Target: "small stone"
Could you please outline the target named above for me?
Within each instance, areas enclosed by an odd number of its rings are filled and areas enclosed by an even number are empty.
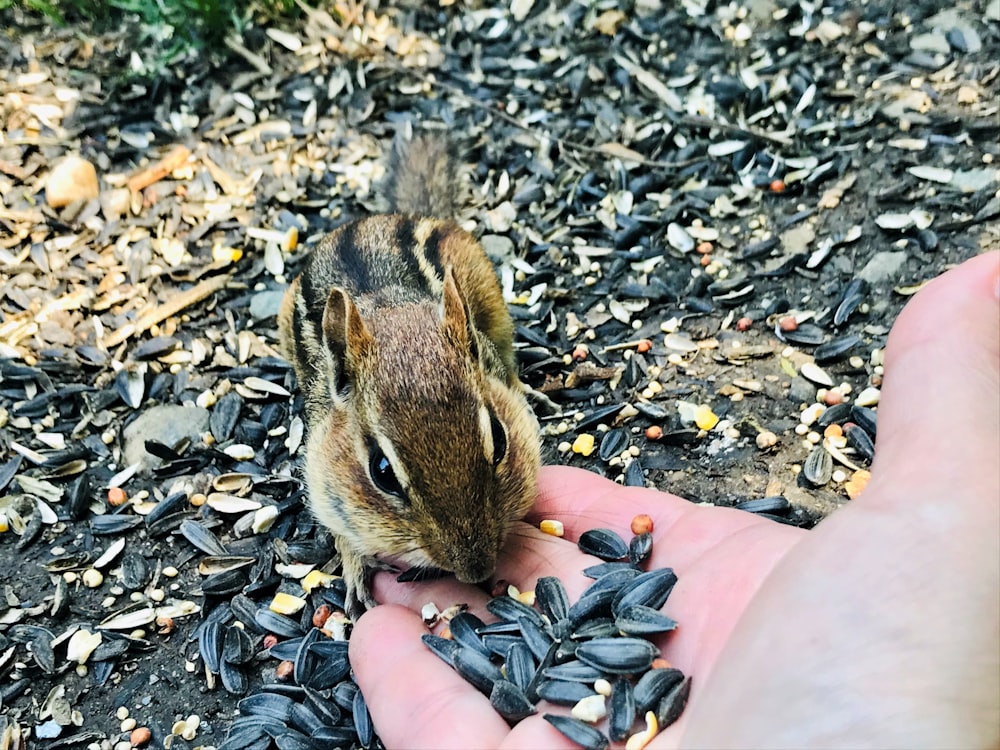
[[[53,739],[59,737],[63,728],[60,724],[53,719],[50,720],[36,726],[34,731],[37,738],[42,739]]]
[[[45,185],[46,201],[51,208],[62,208],[78,200],[90,200],[98,197],[100,191],[97,173],[92,163],[77,155],[68,155],[57,163],[50,172]]]

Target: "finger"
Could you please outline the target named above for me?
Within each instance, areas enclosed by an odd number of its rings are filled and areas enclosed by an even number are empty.
[[[418,615],[405,607],[386,605],[374,608],[361,617],[356,625],[349,643],[351,663],[370,712],[377,732],[387,747],[457,749],[498,747],[509,731],[507,724],[492,708],[489,701],[423,644],[419,637],[427,631]]]
[[[991,253],[972,259],[928,284],[904,309],[893,328],[887,345],[873,479],[892,485],[918,488],[941,477],[944,471],[957,486],[963,482],[966,467],[995,465],[1000,431],[1000,401],[996,398],[1000,385],[1000,302],[997,288],[1000,277],[1000,253]],[[892,493],[878,495],[890,502]]]

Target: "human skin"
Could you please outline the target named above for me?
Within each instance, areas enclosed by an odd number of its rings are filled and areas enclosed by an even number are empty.
[[[659,642],[667,659],[693,677],[690,703],[679,721],[656,738],[650,747],[1000,747],[1000,252],[972,259],[927,285],[905,308],[891,331],[887,348],[874,473],[865,492],[810,531],[784,526],[736,510],[699,506],[655,490],[625,488],[583,470],[547,466],[540,475],[538,500],[528,522],[551,517],[565,523],[565,538],[550,537],[526,523],[512,534],[496,574],[527,591],[541,575],[559,575],[573,600],[589,582],[579,572],[594,560],[579,552],[574,542],[587,528],[610,527],[627,536],[631,517],[640,512],[653,516],[655,541],[650,567],[672,566],[680,578],[664,610],[682,625]],[[350,641],[350,657],[379,734],[388,748],[575,748],[538,715],[511,728],[494,712],[485,698],[423,646],[420,607],[430,600],[442,607],[464,601],[482,613],[485,593],[449,580],[402,586],[383,573],[376,580],[376,597],[385,604],[362,616]]]

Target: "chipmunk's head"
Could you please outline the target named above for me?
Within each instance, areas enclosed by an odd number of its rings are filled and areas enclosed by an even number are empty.
[[[346,291],[335,287],[329,294],[323,321],[323,345],[327,362],[330,414],[311,435],[307,468],[313,512],[337,534],[346,538],[359,553],[412,566],[440,568],[454,573],[460,581],[477,582],[490,577],[510,527],[527,513],[534,499],[539,447],[536,423],[519,385],[512,385],[492,343],[476,329],[461,291],[449,267],[443,278],[442,302],[422,301],[397,305],[380,305],[365,318]]]

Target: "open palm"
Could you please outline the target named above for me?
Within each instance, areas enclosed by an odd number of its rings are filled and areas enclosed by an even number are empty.
[[[580,571],[595,560],[578,551],[574,541],[587,529],[608,526],[628,538],[631,518],[641,512],[653,517],[655,542],[650,567],[672,566],[680,579],[663,610],[681,625],[658,643],[667,659],[693,677],[691,702],[679,722],[656,738],[653,747],[954,746],[997,746],[1000,721],[1000,614],[998,610],[1000,487],[997,464],[1000,453],[1000,318],[997,307],[998,253],[977,258],[929,285],[902,314],[890,338],[874,475],[866,494],[808,533],[734,510],[698,506],[659,491],[624,488],[587,472],[564,467],[546,467],[540,477],[539,497],[529,522],[551,517],[565,523],[566,537],[559,540],[525,524],[512,535],[496,575],[528,590],[545,574],[561,577],[573,601],[589,582]],[[388,747],[468,748],[477,747],[561,748],[574,746],[536,715],[511,728],[490,708],[489,701],[423,646],[420,607],[430,600],[442,607],[464,601],[480,612],[487,597],[478,589],[449,581],[403,586],[384,575],[377,580],[376,598],[394,605],[379,607],[362,617],[351,640],[351,659],[380,736]]]

